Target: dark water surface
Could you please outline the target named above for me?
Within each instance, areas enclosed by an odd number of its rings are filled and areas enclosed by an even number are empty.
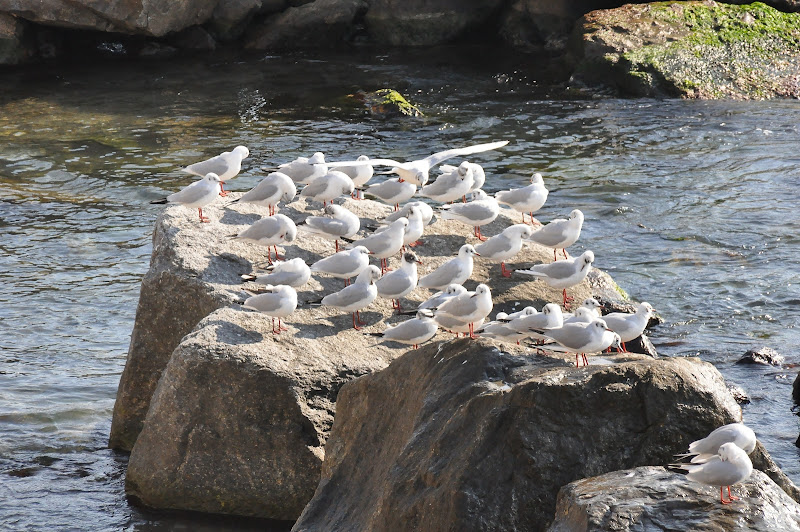
[[[800,453],[793,443],[800,429],[789,398],[798,361],[800,301],[800,150],[800,105],[796,102],[712,102],[560,98],[561,89],[547,86],[535,58],[482,50],[444,50],[377,56],[293,57],[60,67],[3,72],[0,78],[0,497],[0,530],[264,530],[262,523],[217,521],[180,514],[149,514],[127,504],[123,488],[127,456],[105,449],[119,376],[124,365],[142,275],[148,267],[152,224],[161,207],[148,202],[192,181],[176,169],[242,143],[251,149],[245,170],[229,187],[248,190],[264,175],[258,168],[322,150],[330,160],[367,155],[404,159],[455,146],[504,139],[512,140],[506,150],[473,158],[487,169],[487,192],[525,183],[532,172],[541,171],[552,194],[538,217],[545,221],[580,207],[587,217],[581,239],[570,251],[594,250],[597,266],[611,273],[634,299],[650,301],[667,321],[651,335],[662,355],[697,355],[716,365],[729,382],[743,386],[753,401],[743,409],[745,418],[789,476],[800,483]],[[356,90],[386,87],[399,88],[426,112],[425,118],[385,121],[366,117],[345,97]],[[746,367],[733,364],[748,348],[769,345],[786,356],[785,367]]]

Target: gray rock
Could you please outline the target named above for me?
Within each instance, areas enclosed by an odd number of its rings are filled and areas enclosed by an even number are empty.
[[[783,364],[785,360],[784,356],[773,349],[768,347],[762,347],[757,349],[749,350],[735,364],[749,364],[770,365],[779,366]]]
[[[212,51],[216,49],[216,41],[202,26],[193,26],[175,34],[170,37],[170,42],[180,49],[199,51]]]
[[[276,50],[306,48],[324,48],[343,44],[354,31],[356,18],[367,9],[366,0],[316,0],[297,7],[292,7],[249,29],[245,48],[264,50]]]
[[[213,11],[219,0],[124,0],[111,2],[92,0],[44,0],[33,2],[26,0],[0,0],[0,12],[6,12],[38,24],[68,28],[122,33],[139,34],[159,37],[195,25],[201,24],[210,19]]]
[[[499,33],[503,40],[514,47],[523,48],[538,48],[543,47],[548,50],[557,51],[563,51],[575,22],[587,12],[595,8],[597,3],[590,0],[569,0],[556,2],[549,0],[514,0],[503,14],[500,25]]]
[[[263,263],[266,258],[265,248],[256,245],[234,241],[230,237],[268,212],[264,207],[234,204],[223,210],[221,199],[203,210],[214,220],[209,224],[198,224],[196,211],[177,206],[167,208],[156,222],[153,237],[153,252],[150,269],[143,279],[139,303],[126,365],[121,377],[113,416],[109,446],[130,451],[140,431],[157,383],[173,351],[184,337],[205,317],[216,309],[233,305],[243,297],[240,274],[251,273],[255,263]],[[474,288],[476,282],[488,279],[498,305],[533,304],[539,308],[547,302],[560,300],[560,292],[538,281],[500,278],[497,263],[479,259],[468,287]],[[450,259],[465,242],[475,242],[470,229],[455,221],[439,220],[426,229],[425,245],[416,248],[425,264],[419,267],[421,275]],[[287,250],[289,258],[300,257],[310,263],[334,252],[332,243],[319,238],[301,236]],[[569,291],[579,300],[595,295],[613,297],[617,287],[607,274],[593,271],[593,277]],[[388,206],[370,201],[347,200],[346,206],[362,217],[362,228],[389,212]],[[341,281],[328,278],[312,279],[307,290],[300,293],[300,301],[307,301],[341,288]],[[546,248],[527,246],[510,267],[527,267],[532,263],[551,261],[552,255]],[[281,211],[296,221],[320,212],[321,204],[308,211],[304,200],[295,202]],[[485,228],[484,234],[493,235],[514,222],[504,214]],[[351,318],[329,308],[320,316],[335,317],[335,326],[345,329]],[[391,314],[389,301],[381,300],[376,306],[383,317]],[[420,302],[429,295],[418,288],[408,299]],[[288,322],[305,319],[303,313],[291,316]]]
[[[742,499],[729,505],[719,503],[719,489],[689,481],[682,475],[670,472],[661,467],[640,467],[635,469],[614,472],[573,482],[563,487],[559,492],[555,520],[548,530],[552,532],[627,531],[670,531],[701,530],[711,532],[749,531],[753,530],[800,531],[800,506],[783,492],[769,477],[757,470],[743,483],[732,488],[732,493]]]
[[[338,396],[336,419],[327,444],[320,485],[293,530],[297,532],[316,530],[541,530],[553,519],[558,489],[571,481],[620,469],[668,462],[692,441],[704,436],[716,427],[740,419],[741,412],[714,366],[693,358],[652,359],[638,355],[605,357],[613,363],[575,369],[567,358],[505,355],[485,343],[464,341],[443,346],[430,346],[404,354],[381,372],[362,377],[343,386]]]
[[[487,31],[494,32],[493,19],[506,2],[502,0],[413,0],[402,2],[391,0],[372,0],[364,20],[371,39],[378,44],[398,46],[427,46],[446,43],[460,37],[469,39],[470,31],[482,32]],[[474,38],[472,42],[484,40],[485,36]]]
[[[729,385],[728,388],[737,403],[741,405],[746,404],[750,404],[751,400],[749,396],[745,390],[741,387],[737,385]]]
[[[0,12],[0,65],[17,65],[28,61],[33,56],[33,49],[25,43],[24,35],[25,33],[25,27],[24,23],[15,17]]]
[[[233,40],[244,34],[247,25],[255,14],[260,13],[262,9],[263,0],[221,0],[217,5],[213,12],[209,25],[214,34],[223,40]]]

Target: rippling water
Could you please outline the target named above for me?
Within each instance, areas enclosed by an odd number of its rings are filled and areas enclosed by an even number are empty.
[[[474,50],[308,58],[300,56],[54,68],[5,72],[0,83],[0,428],[0,529],[184,530],[264,530],[263,523],[221,521],[209,524],[193,515],[144,513],[126,503],[123,487],[127,456],[105,449],[115,395],[133,323],[140,281],[148,266],[152,223],[161,208],[148,202],[192,181],[175,169],[242,143],[250,147],[252,158],[230,188],[247,190],[263,175],[258,168],[322,150],[331,160],[365,154],[401,159],[465,143],[512,139],[506,150],[476,158],[487,170],[487,191],[526,183],[532,171],[541,171],[552,194],[538,216],[545,221],[579,206],[587,216],[584,232],[573,253],[592,248],[599,267],[609,271],[634,299],[650,301],[667,321],[651,334],[662,355],[698,355],[717,366],[729,382],[742,386],[752,398],[743,415],[794,482],[800,481],[799,453],[793,442],[800,431],[790,398],[800,342],[800,256],[798,252],[800,180],[800,105],[796,102],[724,102],[564,99],[539,76],[534,58]],[[347,94],[386,86],[401,89],[428,114],[425,118],[384,121],[367,117],[347,100]],[[784,367],[748,367],[733,364],[748,348],[770,345],[787,357]]]

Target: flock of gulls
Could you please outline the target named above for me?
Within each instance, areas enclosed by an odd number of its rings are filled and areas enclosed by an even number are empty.
[[[242,276],[244,280],[263,284],[265,292],[249,297],[242,306],[271,316],[274,335],[287,330],[281,322],[298,308],[297,288],[306,284],[314,273],[343,279],[346,286],[315,303],[351,313],[355,330],[364,324],[359,313],[377,298],[391,299],[397,312],[415,316],[373,336],[416,347],[434,337],[439,329],[473,338],[482,337],[519,345],[521,340],[532,339],[549,350],[576,354],[576,366],[589,364],[586,355],[612,349],[625,351],[625,344],[642,335],[654,310],[648,303],[640,303],[634,313],[601,314],[599,302],[590,297],[571,313],[567,290],[585,280],[595,259],[591,250],[571,259],[565,250],[579,239],[585,215],[577,208],[565,219],[555,219],[543,226],[532,217],[545,203],[549,195],[540,173],[534,173],[527,187],[500,191],[491,196],[481,190],[487,178],[481,165],[466,160],[457,166],[442,164],[445,160],[503,148],[508,140],[446,150],[409,162],[363,157],[351,161],[327,162],[322,152],[267,169],[270,173],[252,189],[234,201],[268,207],[269,213],[233,238],[266,246],[269,265],[265,274]],[[686,474],[689,479],[719,487],[723,504],[731,502],[730,486],[748,478],[753,467],[747,455],[755,448],[755,434],[739,422],[719,428],[704,439],[691,444],[688,452],[669,468]],[[513,273],[534,277],[563,292],[561,304],[549,302],[539,311],[530,305],[512,314],[498,312],[493,321],[486,321],[493,309],[490,286],[481,283],[471,292],[462,285],[471,277],[475,256],[500,262],[500,275],[510,277]],[[182,169],[202,178],[157,203],[172,203],[198,209],[200,223],[210,222],[201,209],[227,193],[222,186],[239,173],[249,148],[239,145],[235,149]],[[434,210],[429,202],[438,202],[437,215],[471,226],[480,244],[463,244],[455,257],[420,278],[417,265],[421,263],[413,248],[420,245],[425,228],[434,221]],[[345,195],[360,200],[366,194],[394,207],[394,212],[383,220],[383,225],[359,239],[360,217],[333,201]],[[276,246],[291,244],[299,231],[334,241],[335,253],[308,266],[301,258],[282,260]],[[533,243],[553,249],[553,261],[513,272],[504,265],[520,252],[524,243]],[[276,211],[278,205],[292,202],[297,195],[301,184],[300,196],[323,204],[323,212],[298,224]],[[488,239],[481,234],[481,227],[496,220],[502,204],[521,214],[521,222]],[[410,311],[401,309],[401,299],[418,287],[436,291],[428,299]],[[371,184],[377,166],[390,167],[395,177]],[[395,270],[388,269],[388,259],[400,253],[401,265]],[[438,165],[440,174],[430,183],[431,170]],[[370,264],[371,256],[380,260],[380,267]],[[728,486],[728,500],[723,497],[722,486]],[[409,201],[418,196],[429,201]]]

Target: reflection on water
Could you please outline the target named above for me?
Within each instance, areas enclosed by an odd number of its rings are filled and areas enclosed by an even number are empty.
[[[160,208],[148,202],[193,180],[176,169],[239,144],[249,145],[252,155],[240,177],[229,182],[232,189],[248,189],[263,176],[259,168],[322,150],[332,159],[369,155],[403,159],[452,146],[502,139],[513,141],[501,152],[476,157],[487,168],[487,192],[526,182],[533,171],[541,171],[552,194],[539,216],[544,221],[581,207],[587,219],[582,238],[571,252],[593,249],[599,267],[609,271],[634,298],[652,303],[667,321],[651,335],[663,355],[698,355],[716,365],[729,381],[742,386],[752,397],[744,416],[788,475],[800,481],[799,453],[793,444],[799,430],[789,402],[800,337],[796,327],[800,313],[797,196],[800,182],[797,147],[800,106],[795,102],[727,102],[580,100],[552,99],[557,90],[538,79],[530,57],[478,53],[454,55],[447,50],[407,55],[266,58],[243,61],[215,59],[174,64],[136,64],[10,72],[0,80],[0,406],[0,529],[75,529],[90,521],[97,530],[200,530],[200,521],[190,515],[144,513],[126,503],[123,488],[126,457],[105,449],[116,390],[134,318],[140,279],[148,267],[152,223]],[[402,89],[428,116],[391,122],[368,118],[346,95],[386,86]],[[788,365],[780,369],[732,365],[748,348],[768,344],[786,356]],[[264,529],[264,524],[221,520],[208,529]]]

